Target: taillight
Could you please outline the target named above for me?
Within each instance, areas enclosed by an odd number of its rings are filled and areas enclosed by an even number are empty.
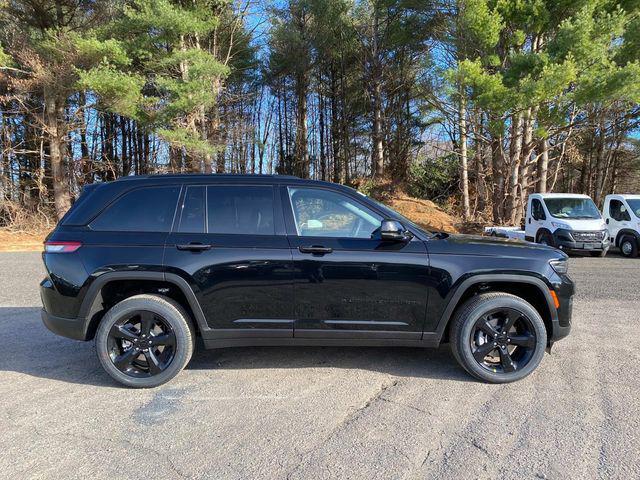
[[[79,249],[82,245],[82,243],[77,241],[49,241],[44,243],[44,251],[47,253],[70,253],[74,252]]]

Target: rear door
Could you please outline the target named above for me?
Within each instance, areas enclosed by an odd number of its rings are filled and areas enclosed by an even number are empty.
[[[295,270],[295,337],[356,338],[378,336],[409,339],[421,337],[426,312],[429,277],[428,257],[424,243],[416,238],[407,242],[382,241],[377,231],[384,216],[352,196],[329,188],[301,186],[282,187],[282,198]]]
[[[292,260],[279,205],[280,201],[271,185],[235,185],[211,184],[207,185],[186,185],[178,209],[177,221],[166,245],[165,262],[167,270],[180,274],[190,283],[201,305],[209,327],[217,330],[217,337],[293,337],[293,307]]]

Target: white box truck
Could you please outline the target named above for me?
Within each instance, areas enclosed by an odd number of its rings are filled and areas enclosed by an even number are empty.
[[[593,256],[605,256],[610,246],[609,236],[605,222],[593,201],[589,196],[580,194],[556,193],[541,194],[537,193],[529,195],[526,211],[524,229],[513,227],[485,227],[485,234],[539,243],[555,247],[570,252],[588,253]]]
[[[630,257],[637,257],[640,241],[640,195],[624,194],[613,194],[605,197],[602,213],[608,228],[611,244],[619,248],[623,256]]]

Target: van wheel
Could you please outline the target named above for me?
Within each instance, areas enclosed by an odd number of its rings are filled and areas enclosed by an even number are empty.
[[[553,237],[549,232],[542,232],[539,236],[537,242],[537,243],[553,247],[555,244]]]
[[[455,358],[467,372],[484,381],[491,383],[506,383],[519,380],[530,374],[539,364],[543,356],[547,341],[547,335],[544,323],[540,315],[534,307],[520,297],[502,292],[495,292],[478,295],[470,299],[458,309],[452,321],[450,333],[452,350]]]
[[[191,358],[194,348],[195,337],[192,326],[184,309],[172,299],[156,295],[143,294],[127,298],[114,306],[106,313],[97,330],[95,341],[98,358],[106,372],[119,383],[133,388],[147,388],[159,386],[169,381],[185,367]]]
[[[636,239],[632,236],[626,235],[621,239],[620,244],[620,250],[623,256],[627,257],[634,258],[638,256],[638,247]]]

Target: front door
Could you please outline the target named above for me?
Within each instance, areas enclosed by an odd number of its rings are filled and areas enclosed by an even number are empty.
[[[541,200],[532,197],[528,210],[528,217],[525,226],[525,239],[532,242],[537,241],[537,234],[539,229],[545,226],[546,214]]]
[[[204,186],[186,186],[178,211],[176,223],[165,247],[165,264],[170,273],[173,269],[189,281],[203,309],[209,328],[214,329],[219,337],[293,337],[293,307],[292,260],[277,197],[272,186],[254,185],[212,185]]]
[[[354,338],[378,334],[386,337],[407,338],[420,338],[426,314],[428,279],[428,258],[424,243],[416,238],[406,242],[381,241],[379,229],[383,216],[352,196],[329,189],[312,187],[283,187],[282,199],[295,269],[295,337],[329,337]]]
[[[618,232],[622,229],[630,227],[631,217],[626,204],[620,200],[616,199],[610,199],[608,207],[608,218],[607,227],[612,242],[615,242]]]

